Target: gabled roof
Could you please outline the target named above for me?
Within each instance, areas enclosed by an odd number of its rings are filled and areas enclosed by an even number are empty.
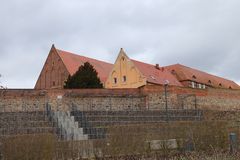
[[[101,82],[105,82],[113,66],[114,65],[103,61],[102,61],[90,58],[82,56],[76,54],[61,50],[57,49],[56,50],[57,52],[66,67],[71,76],[72,75],[78,70],[78,68],[86,62],[88,62],[92,65],[93,65],[96,70],[98,73],[99,79],[100,77]]]
[[[173,64],[175,65],[166,66],[165,69],[166,67],[169,71],[174,73],[175,71],[176,77],[177,77],[179,81],[184,81],[188,80],[193,81],[215,87],[229,88],[230,87],[233,89],[240,89],[239,85],[232,81],[224,78],[213,75],[210,74],[199,70],[195,69],[179,64]],[[221,83],[221,87],[220,85]]]
[[[176,77],[171,74],[167,69],[161,68],[156,68],[156,66],[151,64],[149,64],[142,62],[134,60],[131,59],[131,60],[141,73],[146,77],[147,81],[147,82],[155,84],[159,84],[164,85],[166,83],[166,79],[169,83],[169,85],[180,86],[182,86],[182,84],[178,81]]]

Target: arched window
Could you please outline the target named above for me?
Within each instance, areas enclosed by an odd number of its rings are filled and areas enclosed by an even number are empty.
[[[122,81],[122,82],[126,82],[127,79],[125,75],[124,74]]]
[[[112,74],[111,78],[112,76],[112,82],[113,84],[117,84],[117,75],[116,71],[113,71]]]
[[[124,57],[122,57],[120,61],[120,71],[119,75],[122,76],[127,75],[127,65],[126,58]]]

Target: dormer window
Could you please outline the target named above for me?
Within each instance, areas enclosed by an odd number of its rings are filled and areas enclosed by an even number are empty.
[[[151,75],[150,77],[155,80],[155,77]]]
[[[219,86],[222,87],[222,85],[223,84],[219,83]]]
[[[191,77],[194,79],[196,79],[196,76],[194,75]]]
[[[176,74],[175,70],[171,70],[171,72],[172,74]]]
[[[230,87],[229,85],[229,89],[232,89],[231,85]]]
[[[211,84],[211,80],[209,80],[208,83]]]

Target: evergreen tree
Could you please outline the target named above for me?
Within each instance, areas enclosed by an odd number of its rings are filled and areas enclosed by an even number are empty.
[[[86,88],[103,88],[103,85],[100,80],[97,72],[94,68],[89,62],[85,62],[84,65],[81,65],[78,70],[74,75],[68,77],[67,81],[65,83],[64,88],[69,89]]]

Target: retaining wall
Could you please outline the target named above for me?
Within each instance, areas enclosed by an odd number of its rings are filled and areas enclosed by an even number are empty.
[[[53,109],[63,110],[67,110],[71,109],[75,106],[82,110],[128,110],[161,109],[165,109],[166,103],[164,88],[163,86],[147,86],[137,89],[95,89],[57,90],[38,90],[18,89],[0,90],[0,111],[20,111],[43,110],[45,109],[45,104],[49,102]],[[218,89],[206,89],[208,90],[186,88],[182,87],[167,87],[167,104],[168,108],[178,109],[181,108],[187,109],[188,108],[194,108],[218,110],[236,110],[240,109],[240,90]]]

